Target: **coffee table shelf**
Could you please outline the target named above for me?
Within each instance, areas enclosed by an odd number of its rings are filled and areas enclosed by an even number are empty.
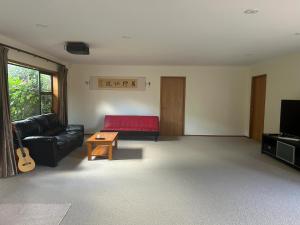
[[[108,154],[108,146],[105,146],[100,145],[96,146],[93,150],[91,154],[93,156],[99,156],[97,157],[102,156],[107,156]]]

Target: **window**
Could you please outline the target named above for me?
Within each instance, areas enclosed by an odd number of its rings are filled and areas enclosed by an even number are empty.
[[[52,111],[52,76],[47,74],[41,74],[40,72],[40,99],[41,103],[40,106],[41,114],[43,114],[48,113]]]
[[[8,64],[8,73],[9,95],[10,105],[11,119],[14,121],[24,119],[36,115],[48,113],[52,111],[52,75],[43,72],[35,69],[12,64]]]

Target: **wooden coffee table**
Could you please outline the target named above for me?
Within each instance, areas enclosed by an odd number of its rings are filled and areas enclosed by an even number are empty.
[[[108,160],[112,160],[113,156],[113,146],[116,150],[117,149],[118,141],[118,132],[97,132],[86,140],[87,148],[88,152],[88,160],[92,160],[92,156],[108,156]],[[96,135],[100,135],[100,136],[105,139],[96,139]]]

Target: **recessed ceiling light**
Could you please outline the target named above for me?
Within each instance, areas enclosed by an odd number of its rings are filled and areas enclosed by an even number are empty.
[[[260,10],[254,9],[247,9],[243,12],[246,14],[257,14],[259,11]]]
[[[47,28],[49,26],[46,24],[36,24],[36,27],[41,28]]]
[[[122,38],[125,39],[131,39],[132,37],[125,35],[123,35]]]

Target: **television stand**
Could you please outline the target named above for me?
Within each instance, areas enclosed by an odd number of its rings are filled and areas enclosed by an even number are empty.
[[[279,134],[263,134],[261,152],[279,160],[287,164],[296,168],[300,169],[300,138],[294,137],[289,137],[283,136]]]
[[[295,141],[300,141],[300,139],[298,138],[290,137],[282,136],[278,136],[278,139],[284,140]]]

